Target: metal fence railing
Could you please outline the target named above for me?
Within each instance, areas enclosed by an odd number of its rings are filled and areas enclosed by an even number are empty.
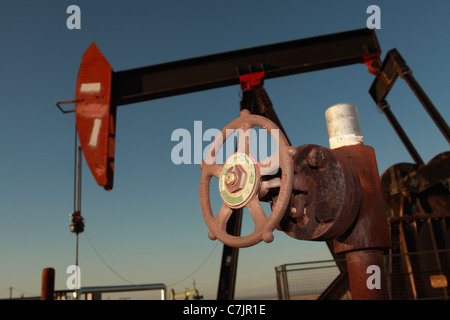
[[[322,261],[284,264],[275,268],[276,271],[277,289],[278,298],[282,300],[317,300],[323,292],[332,284],[335,279],[338,279],[341,273],[339,267],[342,262],[343,261],[328,260]]]
[[[110,286],[86,287],[82,287],[76,291],[74,290],[61,290],[55,291],[55,300],[71,300],[75,299],[74,293],[78,296],[78,300],[84,294],[84,300],[102,300],[102,294],[105,293],[130,292],[145,291],[160,291],[161,300],[167,300],[167,288],[165,284],[161,283],[155,284],[144,284],[132,285]]]
[[[393,254],[385,255],[385,263],[390,299],[397,300],[450,299],[450,290],[448,283],[450,276],[450,250],[427,251],[404,254]],[[283,300],[290,300],[299,299],[303,300],[316,299],[330,299],[334,300],[345,299],[351,299],[351,296],[345,259],[334,260],[294,263],[286,264],[275,267],[278,299]]]

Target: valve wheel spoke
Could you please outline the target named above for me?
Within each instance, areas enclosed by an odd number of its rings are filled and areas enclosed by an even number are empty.
[[[261,226],[262,226],[267,222],[267,218],[262,207],[257,195],[254,195],[247,204],[246,207],[248,208],[253,220],[255,224],[255,229],[257,229]]]
[[[209,174],[214,177],[219,178],[222,170],[223,169],[223,165],[217,164],[218,163],[215,163],[208,165]]]
[[[280,161],[278,153],[277,153],[272,154],[272,155],[261,162],[261,161],[258,162],[260,170],[260,174],[261,176],[265,176],[273,174],[279,169],[280,165]]]
[[[261,182],[261,185],[259,193],[259,198],[263,198],[270,190],[270,189],[279,188],[281,187],[281,179],[278,177],[268,180],[265,180]]]
[[[247,155],[251,154],[250,153],[251,137],[251,127],[246,129],[242,128],[238,128],[238,145],[237,152],[243,153]]]
[[[224,203],[220,209],[215,219],[218,224],[219,225],[224,227],[225,228],[228,221],[233,211],[234,210],[230,208]]]

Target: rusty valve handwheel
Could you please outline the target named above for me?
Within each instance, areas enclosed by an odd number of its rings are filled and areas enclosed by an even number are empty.
[[[202,212],[207,225],[210,231],[208,236],[212,240],[218,239],[225,244],[232,247],[246,247],[254,245],[263,240],[268,243],[273,240],[273,232],[280,222],[290,202],[293,184],[293,158],[296,154],[296,149],[290,146],[286,138],[279,128],[271,121],[264,117],[250,114],[249,110],[242,110],[240,117],[229,123],[217,136],[211,145],[207,155],[201,165],[200,196]],[[268,175],[279,168],[282,170],[281,182],[277,186],[281,188],[276,202],[272,208],[272,213],[267,218],[259,201],[259,193],[262,177]],[[258,126],[268,131],[277,144],[277,151],[261,162],[257,160],[249,153],[251,130],[254,126]],[[247,207],[255,224],[253,233],[243,236],[234,236],[227,233],[226,228],[227,223],[234,209],[242,208]],[[217,153],[228,137],[238,129],[238,145],[237,152],[230,156],[223,165],[217,164],[216,159]],[[223,204],[217,215],[213,215],[210,200],[210,181],[213,176],[219,179],[219,189]]]

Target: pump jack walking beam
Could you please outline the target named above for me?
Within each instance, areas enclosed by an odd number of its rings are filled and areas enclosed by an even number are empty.
[[[375,55],[379,55],[381,51],[374,32],[368,28],[287,42],[239,50],[135,69],[116,72],[113,75],[112,101],[117,105],[122,105],[142,101],[210,89],[240,84],[239,76],[243,74],[264,71],[266,79],[364,62],[365,58]]]

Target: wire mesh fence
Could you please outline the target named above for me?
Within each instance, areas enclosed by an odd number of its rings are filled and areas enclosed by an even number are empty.
[[[391,254],[385,255],[384,260],[390,299],[397,300],[449,299],[450,293],[448,282],[450,275],[450,250],[443,250],[427,251],[404,254]],[[321,299],[340,300],[351,299],[349,281],[345,259],[331,260],[285,264],[275,267],[278,299],[283,300],[302,300]]]
[[[343,261],[339,260],[328,260],[322,261],[286,264],[276,267],[276,274],[278,298],[284,300],[313,300],[318,299],[321,295],[336,279],[340,278],[341,271],[339,267]]]

